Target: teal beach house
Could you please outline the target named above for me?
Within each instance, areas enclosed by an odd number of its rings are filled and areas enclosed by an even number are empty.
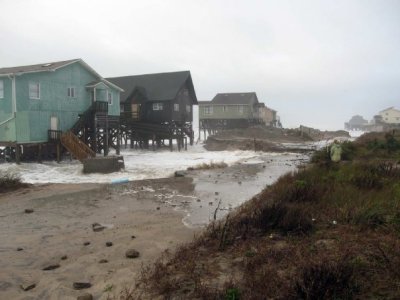
[[[102,144],[112,145],[112,138],[109,134],[118,122],[120,113],[120,94],[123,90],[114,84],[106,80],[81,59],[63,61],[18,67],[0,68],[0,146],[4,156],[7,150],[9,155],[13,156],[18,160],[22,157],[26,157],[34,155],[42,155],[44,150],[50,145],[59,143],[69,150],[68,146],[61,139],[63,133],[69,132],[77,137],[94,151],[109,150],[104,145],[99,147],[98,141],[103,140]]]

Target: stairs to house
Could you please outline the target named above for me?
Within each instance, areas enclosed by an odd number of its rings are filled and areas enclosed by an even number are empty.
[[[83,142],[75,135],[70,131],[61,134],[61,138],[60,140],[62,145],[75,157],[80,161],[83,162],[83,160],[88,158],[92,158],[96,156],[96,153],[92,150]]]

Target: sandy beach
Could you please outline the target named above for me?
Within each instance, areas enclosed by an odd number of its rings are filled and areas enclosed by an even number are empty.
[[[25,189],[1,195],[0,202],[0,299],[74,299],[86,292],[91,293],[97,300],[119,295],[122,288],[134,288],[134,279],[141,270],[141,266],[153,262],[167,249],[172,251],[179,245],[189,241],[212,219],[218,203],[220,208],[216,213],[219,218],[258,192],[282,174],[294,169],[307,158],[298,154],[281,154],[274,156],[260,154],[258,158],[251,158],[223,169],[199,170],[189,171],[185,177],[175,177],[134,181],[117,185],[88,183],[80,184],[37,184]],[[84,290],[73,289],[74,282],[90,283],[91,287]],[[138,250],[139,258],[132,259],[126,258],[125,254],[128,249]]]

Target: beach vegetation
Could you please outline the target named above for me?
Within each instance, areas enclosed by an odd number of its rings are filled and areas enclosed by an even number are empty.
[[[168,252],[154,264],[144,267],[137,284],[140,289],[154,296],[159,295],[169,298],[212,299],[370,299],[400,299],[400,270],[400,158],[400,137],[397,132],[366,134],[354,142],[342,143],[343,151],[342,162],[331,163],[325,149],[315,152],[310,164],[286,175],[221,220],[216,220],[191,242],[182,246],[176,252]]]
[[[29,185],[27,184],[22,182],[22,181],[20,177],[12,173],[0,172],[0,193],[3,193],[15,190],[26,187]]]

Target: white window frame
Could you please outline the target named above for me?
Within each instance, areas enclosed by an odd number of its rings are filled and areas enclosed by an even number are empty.
[[[174,103],[174,111],[179,111],[179,103]]]
[[[213,106],[204,106],[203,111],[204,115],[212,115],[213,113]]]
[[[30,82],[29,85],[29,99],[40,99],[41,94],[40,89],[40,83],[36,82]],[[35,87],[37,87],[37,94],[35,90],[36,95],[33,95],[33,90],[31,90]]]
[[[223,112],[226,112],[227,110],[227,106],[225,104],[222,108]]]
[[[0,80],[0,99],[3,99],[4,97],[4,81],[2,80]]]
[[[108,105],[112,105],[113,103],[113,97],[111,92],[107,92],[107,99]]]
[[[76,91],[75,87],[68,87],[67,94],[68,98],[76,98]]]
[[[238,110],[239,114],[243,114],[244,112],[244,106],[242,105],[238,105]]]
[[[157,103],[153,103],[153,106],[152,104],[153,111],[159,111],[163,110],[163,103],[159,103],[159,102]]]
[[[191,112],[191,106],[190,105],[186,105],[186,112],[189,113]]]

